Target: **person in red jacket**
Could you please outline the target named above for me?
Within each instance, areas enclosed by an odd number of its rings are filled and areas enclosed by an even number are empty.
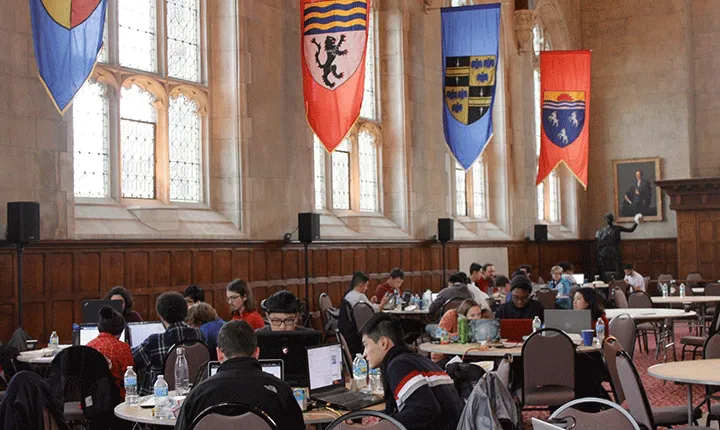
[[[98,337],[87,343],[87,346],[95,349],[104,355],[107,360],[112,374],[121,392],[121,396],[125,397],[124,382],[124,375],[128,366],[135,366],[135,364],[130,346],[126,343],[118,339],[125,329],[125,322],[123,316],[109,306],[104,306],[99,310]]]
[[[376,303],[380,302],[386,294],[393,294],[396,290],[402,298],[402,294],[401,286],[404,280],[405,274],[401,269],[397,268],[393,268],[390,273],[390,277],[383,283],[377,286],[373,301]]]
[[[247,321],[250,326],[256,330],[262,328],[265,324],[263,319],[256,309],[251,289],[245,280],[237,279],[228,284],[226,288],[226,294],[227,300],[232,312],[232,320],[242,320]]]

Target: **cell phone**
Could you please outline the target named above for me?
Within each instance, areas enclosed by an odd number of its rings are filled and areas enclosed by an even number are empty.
[[[151,396],[150,398],[140,404],[140,407],[146,409],[155,407],[155,401],[154,397]]]

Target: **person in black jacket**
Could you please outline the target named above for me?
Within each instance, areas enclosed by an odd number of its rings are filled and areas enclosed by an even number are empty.
[[[381,368],[383,377],[383,386],[386,403],[385,413],[396,419],[410,430],[454,430],[457,426],[464,407],[464,403],[454,386],[453,380],[439,367],[429,359],[412,352],[405,344],[401,321],[392,315],[380,313],[373,316],[362,329],[362,340],[365,350],[365,355],[371,368]]]
[[[304,430],[305,426],[302,412],[288,384],[272,375],[263,371],[257,359],[259,352],[256,335],[248,322],[236,319],[225,324],[217,335],[217,355],[222,364],[215,375],[204,381],[192,390],[184,402],[177,419],[175,429],[187,429],[198,415],[208,407],[223,403],[237,403],[253,406],[265,412],[275,423],[280,430]]]
[[[515,275],[511,282],[511,300],[499,306],[496,311],[495,316],[498,319],[534,319],[535,315],[539,317],[541,321],[544,321],[544,308],[540,302],[531,298],[532,290],[532,285],[530,279],[523,275]]]

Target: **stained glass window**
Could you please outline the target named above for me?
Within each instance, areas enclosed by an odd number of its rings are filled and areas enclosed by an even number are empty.
[[[548,193],[549,217],[548,221],[554,223],[559,222],[559,183],[557,173],[554,171],[549,174],[548,180]]]
[[[538,220],[545,220],[545,197],[544,192],[545,184],[541,182],[537,187],[537,216]]]
[[[466,173],[464,169],[460,164],[456,162],[455,165],[455,182],[456,208],[456,215],[461,216],[467,216],[467,200],[466,195],[467,191],[466,180]]]
[[[326,152],[325,148],[316,136],[314,136],[314,179],[315,201],[315,208],[319,210],[324,209],[326,205],[325,192],[326,194],[325,181],[325,166]]]
[[[94,81],[87,81],[78,92],[73,101],[74,177],[74,195],[80,197],[105,197],[109,195],[109,159],[108,155],[109,139],[109,127],[108,122],[109,102],[105,94],[105,86]]]
[[[375,143],[375,136],[366,130],[362,130],[359,134],[358,142],[359,146],[360,192],[360,212],[373,212],[377,211],[378,202],[377,159],[377,149]]]
[[[201,198],[201,148],[202,144],[201,127],[201,116],[197,113],[198,107],[195,102],[181,94],[176,98],[171,98],[169,106],[169,156],[170,178],[170,200],[177,201],[199,202]]]
[[[200,80],[200,33],[198,0],[167,0],[166,6],[167,12],[167,37],[168,75],[177,78],[196,82]]]
[[[361,108],[360,117],[372,120],[377,120],[376,97],[377,97],[376,86],[376,55],[375,42],[376,38],[374,33],[376,26],[376,19],[377,15],[374,13],[370,13],[370,21],[368,27],[368,36],[365,69],[364,94]]]
[[[156,16],[156,0],[118,0],[119,54],[120,65],[135,69],[153,72],[157,70]]]
[[[350,157],[351,145],[347,138],[332,152],[332,182],[333,204],[333,209],[342,210],[350,210]]]
[[[473,184],[473,217],[479,219],[486,219],[487,217],[486,204],[487,200],[485,164],[484,160],[481,157],[473,166],[472,176]]]
[[[126,198],[136,198],[151,199],[155,197],[155,125],[157,118],[155,108],[151,105],[154,100],[153,95],[134,84],[131,88],[122,88],[121,94],[120,109],[121,118],[120,122],[122,171],[122,196]]]

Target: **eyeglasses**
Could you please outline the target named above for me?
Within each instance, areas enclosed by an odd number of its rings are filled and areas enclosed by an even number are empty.
[[[286,327],[289,326],[294,323],[296,318],[294,317],[288,317],[290,318],[281,319],[277,319],[271,318],[270,321],[271,324],[276,327],[279,327],[284,324]]]
[[[235,295],[227,297],[227,301],[230,302],[232,302],[236,300],[237,299],[243,297],[240,295]]]
[[[523,302],[527,301],[530,299],[530,295],[525,295],[521,296],[517,295],[512,295],[512,300]]]

